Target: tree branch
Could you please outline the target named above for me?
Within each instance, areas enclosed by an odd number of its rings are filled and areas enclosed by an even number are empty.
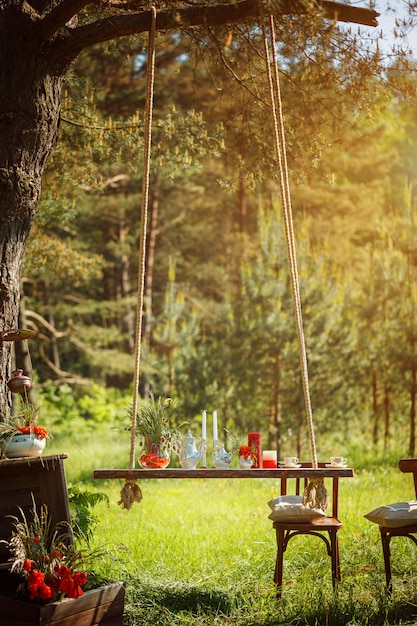
[[[61,28],[66,24],[82,9],[87,5],[91,4],[91,0],[62,0],[61,2],[54,6],[51,11],[44,15],[40,22],[41,36],[42,43],[46,41],[51,37]]]
[[[240,23],[260,18],[259,4],[257,0],[241,0],[230,4],[214,5],[200,5],[159,11],[157,15],[157,29],[161,31],[178,29],[193,26],[216,26],[225,24]],[[76,55],[80,50],[93,44],[128,35],[149,31],[151,19],[150,10],[126,15],[120,15],[102,19],[87,25],[81,26],[68,32],[62,43],[70,54]],[[266,0],[264,4],[264,13],[278,16],[287,14],[320,14],[327,19],[371,26],[378,26],[377,19],[379,14],[374,10],[347,5],[329,0],[318,0],[313,5],[302,0]],[[63,5],[69,5],[86,4],[85,0],[64,0]]]
[[[37,321],[43,325],[54,337],[59,338],[64,337],[68,335],[68,331],[63,332],[61,331],[57,331],[55,327],[50,324],[44,317],[34,311],[28,309],[25,313],[28,319],[33,319]]]

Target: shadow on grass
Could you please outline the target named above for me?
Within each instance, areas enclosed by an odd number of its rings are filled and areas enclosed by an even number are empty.
[[[153,580],[143,581],[133,577],[127,581],[127,594],[124,626],[150,626],[170,624],[192,625],[196,623],[206,626],[220,622],[225,625],[242,626],[347,626],[387,626],[402,625],[415,626],[417,613],[416,594],[394,598],[389,598],[383,593],[378,600],[371,602],[337,594],[329,595],[318,592],[307,597],[301,590],[299,595],[276,601],[275,594],[260,594],[262,598],[237,587],[236,589],[209,589],[196,585],[171,582],[163,583]]]
[[[233,602],[229,594],[225,591],[213,589],[205,589],[196,585],[190,585],[182,583],[173,583],[163,584],[155,581],[149,582],[135,581],[128,585],[132,590],[134,594],[130,594],[129,601],[138,606],[157,606],[171,612],[177,612],[186,611],[190,613],[195,613],[204,612],[228,614],[232,608]]]

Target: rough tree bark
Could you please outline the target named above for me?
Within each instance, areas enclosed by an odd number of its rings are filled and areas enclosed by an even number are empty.
[[[66,72],[83,48],[118,37],[148,30],[150,25],[150,12],[143,10],[143,4],[134,0],[110,0],[102,3],[107,15],[111,10],[112,16],[77,26],[77,13],[90,5],[97,6],[97,2],[89,0],[0,0],[0,255],[0,302],[1,308],[0,331],[16,327],[18,322],[20,277],[25,245],[40,198],[42,173],[56,141],[59,123],[61,90]],[[157,24],[158,30],[179,29],[191,26],[214,26],[227,23],[237,23],[259,18],[259,0],[242,0],[228,4],[184,6],[158,11]],[[376,11],[357,8],[326,0],[308,3],[303,0],[273,0],[264,6],[264,12],[278,14],[322,12],[323,16],[332,19],[376,26]],[[6,385],[11,373],[10,345],[0,341],[0,411],[4,414],[8,409],[10,400]]]

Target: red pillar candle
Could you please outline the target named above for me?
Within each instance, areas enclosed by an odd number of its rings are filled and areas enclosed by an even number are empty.
[[[262,468],[262,437],[261,433],[248,433],[248,445],[253,449],[255,454],[255,458],[253,458],[252,465],[253,468]]]

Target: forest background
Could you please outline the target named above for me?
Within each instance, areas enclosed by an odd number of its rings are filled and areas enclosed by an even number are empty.
[[[251,24],[203,32],[158,33],[141,384],[141,393],[173,396],[184,419],[196,428],[203,410],[218,410],[221,426],[244,437],[249,430],[261,430],[268,445],[283,454],[308,455],[295,322],[282,217],[261,32]],[[415,142],[417,134],[415,61],[411,52],[379,49],[376,35],[331,23],[318,30],[311,19],[287,16],[277,24],[278,52],[312,403],[317,438],[343,455],[358,447],[386,453],[392,447],[414,456],[417,383],[416,279],[417,241]],[[84,422],[110,419],[122,423],[132,394],[140,223],[147,37],[128,37],[84,51],[68,76],[58,144],[45,176],[42,202],[27,246],[21,301],[21,325],[38,331],[29,344],[31,363],[17,343],[16,363],[33,372],[40,411],[62,423],[75,415]]]

